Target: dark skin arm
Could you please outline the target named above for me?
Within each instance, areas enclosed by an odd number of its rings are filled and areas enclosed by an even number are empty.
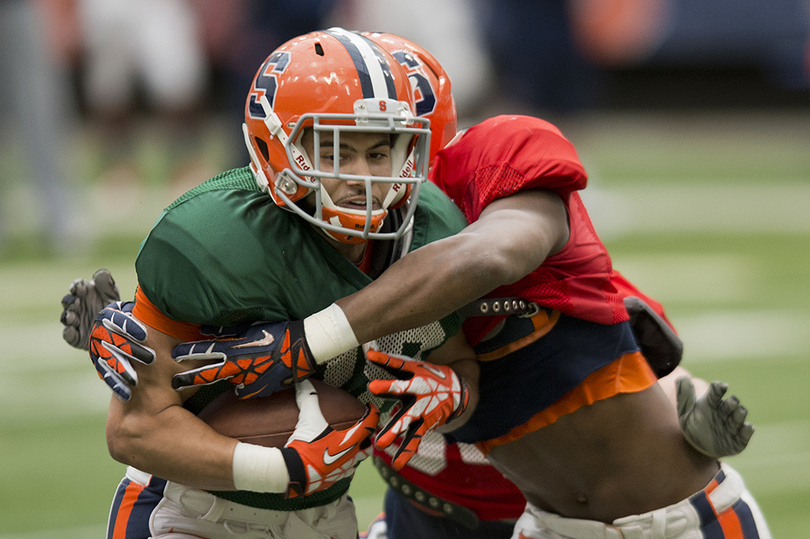
[[[385,335],[423,325],[443,317],[500,286],[513,283],[537,268],[546,258],[562,249],[568,240],[569,234],[566,210],[558,194],[543,190],[528,190],[493,202],[482,212],[478,220],[455,235],[429,244],[408,254],[389,268],[376,280],[362,290],[336,302],[344,312],[359,342],[367,342]]]

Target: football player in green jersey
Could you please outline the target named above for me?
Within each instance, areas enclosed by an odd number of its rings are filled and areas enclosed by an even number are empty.
[[[369,454],[368,438],[387,402],[365,390],[369,380],[387,376],[383,369],[367,361],[359,346],[333,359],[300,344],[303,325],[324,319],[312,316],[341,297],[361,289],[402,254],[461,230],[467,223],[451,201],[426,180],[429,123],[416,117],[412,86],[400,64],[368,38],[337,28],[294,39],[272,53],[257,72],[246,102],[245,138],[251,154],[251,167],[223,173],[183,195],[164,211],[141,247],[136,263],[138,286],[135,303],[117,303],[107,324],[97,323],[95,330],[116,343],[116,320],[131,333],[145,332],[139,361],[116,371],[116,351],[91,338],[91,354],[101,377],[138,381],[137,392],[118,384],[109,410],[107,436],[111,455],[130,466],[113,503],[108,534],[128,538],[178,534],[184,536],[226,537],[233,532],[265,537],[269,529],[276,537],[356,537],[357,525],[347,491],[355,465]],[[222,392],[235,389],[242,398],[266,394],[311,376],[342,388],[368,404],[369,411],[353,428],[342,431],[318,428],[317,398],[300,389],[301,426],[283,448],[260,447],[216,434],[195,415]],[[386,354],[405,354],[443,364],[416,376],[433,377],[440,391],[427,394],[425,400],[444,399],[434,415],[434,427],[473,408],[476,370],[472,352],[459,334],[460,318],[453,314],[429,325],[378,339],[375,345]],[[231,341],[252,358],[248,366],[219,349],[171,351],[177,344],[223,334],[223,326],[236,333]],[[274,325],[251,326],[256,321],[281,321]],[[269,352],[260,358],[254,352],[262,347]],[[292,327],[285,320],[302,320]]]

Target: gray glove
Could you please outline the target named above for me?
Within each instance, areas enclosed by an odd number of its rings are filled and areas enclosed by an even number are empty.
[[[685,376],[676,379],[678,416],[685,438],[696,449],[707,456],[717,459],[738,454],[747,446],[754,431],[754,426],[745,421],[747,414],[747,409],[741,405],[738,399],[734,396],[723,399],[728,387],[726,383],[715,381],[710,384],[705,394],[696,400],[694,386],[690,378]]]
[[[94,320],[100,311],[111,302],[120,300],[120,293],[109,271],[105,269],[100,269],[94,273],[92,280],[80,279],[74,280],[69,289],[69,294],[64,296],[62,300],[63,311],[59,321],[64,325],[63,338],[69,345],[79,349],[88,350],[89,333],[92,329]]]

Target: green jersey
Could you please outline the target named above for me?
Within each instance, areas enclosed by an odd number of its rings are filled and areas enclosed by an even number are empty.
[[[142,244],[136,263],[139,287],[146,297],[169,318],[190,323],[225,326],[254,321],[283,321],[303,318],[366,286],[372,279],[339,253],[315,228],[293,213],[275,206],[270,197],[257,187],[249,167],[224,172],[184,194],[164,211]],[[466,226],[466,220],[450,199],[431,183],[424,183],[421,190],[410,243],[406,248],[410,250],[456,233]],[[384,411],[387,404],[365,390],[369,379],[390,377],[381,369],[367,362],[358,347],[318,367],[314,376],[347,391],[364,402],[373,402]],[[429,325],[378,339],[378,346],[385,352],[423,358],[460,329],[460,317],[452,315]],[[348,490],[349,480],[345,480],[326,490],[300,500],[284,500],[281,495],[233,492],[215,494],[240,503],[280,510],[296,510],[332,502]],[[185,406],[196,413],[220,393],[232,387],[228,381],[202,388]],[[375,241],[371,248],[379,272],[390,262],[392,249],[401,249],[399,242]]]

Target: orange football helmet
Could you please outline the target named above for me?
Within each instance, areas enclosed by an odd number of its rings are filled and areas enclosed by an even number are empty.
[[[408,74],[415,94],[416,115],[430,120],[431,138],[429,161],[432,163],[435,154],[449,143],[457,133],[457,110],[451,91],[451,81],[445,70],[434,56],[421,46],[403,37],[389,33],[366,32],[361,34],[368,37],[396,58]]]
[[[343,243],[359,243],[372,239],[396,239],[410,229],[421,183],[427,178],[430,138],[429,121],[416,117],[414,97],[408,75],[397,60],[367,37],[338,27],[294,38],[275,50],[264,62],[254,78],[246,102],[243,130],[255,179],[278,206],[290,210]],[[319,151],[309,157],[301,142],[305,129],[312,129],[316,148],[320,147],[319,137],[330,133],[337,154],[341,132],[391,133],[391,170],[390,176],[361,176],[341,173],[337,159],[333,171],[321,170]],[[364,183],[366,190],[366,208],[353,210],[335,205],[321,183],[322,177]],[[379,231],[389,210],[400,206],[405,209],[402,225],[393,232]],[[371,187],[376,181],[389,184],[381,208],[373,209]],[[303,206],[298,202],[312,194],[315,200]]]

